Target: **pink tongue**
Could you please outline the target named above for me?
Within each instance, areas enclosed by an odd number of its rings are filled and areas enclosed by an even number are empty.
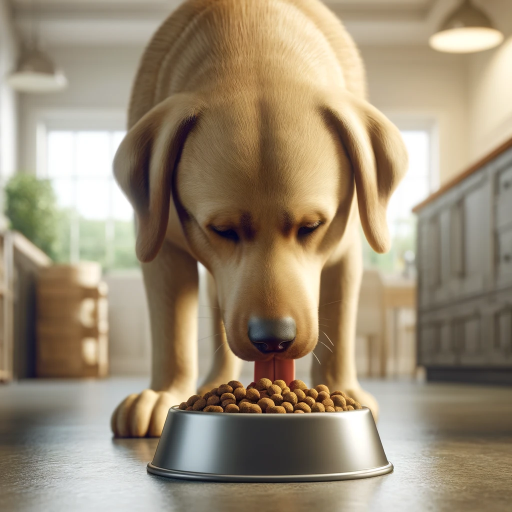
[[[291,359],[279,359],[273,358],[268,361],[255,361],[254,366],[254,382],[256,382],[262,378],[268,378],[273,381],[278,379],[283,380],[288,384],[295,379],[295,360]]]

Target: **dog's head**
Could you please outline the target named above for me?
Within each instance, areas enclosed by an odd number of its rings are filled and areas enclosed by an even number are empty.
[[[385,252],[390,244],[385,213],[388,201],[406,169],[407,156],[399,131],[374,107],[348,93],[312,96],[296,94],[292,97],[234,95],[227,99],[206,102],[193,94],[177,94],[159,104],[134,125],[119,148],[114,164],[115,176],[134,207],[138,223],[136,254],[142,262],[151,261],[157,254],[168,231],[169,215],[176,211],[191,252],[205,265],[215,278],[229,345],[237,356],[246,360],[263,360],[276,353],[282,358],[297,359],[309,353],[317,344],[320,277],[323,266],[335,249],[355,235],[356,201],[366,238],[377,252]]]

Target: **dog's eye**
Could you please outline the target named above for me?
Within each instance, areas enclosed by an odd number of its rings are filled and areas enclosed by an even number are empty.
[[[214,232],[219,236],[223,238],[231,240],[237,242],[239,241],[239,237],[236,231],[232,229],[219,228],[213,227],[215,226],[210,226],[213,232]]]
[[[298,230],[298,236],[299,238],[303,238],[307,236],[317,229],[322,223],[321,221],[317,221],[317,222],[305,225],[306,226],[301,226]]]

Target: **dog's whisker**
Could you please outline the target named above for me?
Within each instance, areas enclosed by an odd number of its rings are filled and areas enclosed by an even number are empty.
[[[219,350],[221,348],[224,346],[228,346],[227,345],[224,341],[214,352],[213,355],[215,355]]]
[[[325,332],[325,331],[322,330],[321,332],[324,334],[333,347],[334,347],[334,344],[329,337]]]
[[[333,352],[333,350],[328,346],[324,343],[320,341],[318,342],[320,343],[326,347],[332,354]]]
[[[313,350],[312,353],[315,358],[316,358],[317,362],[321,365],[319,358],[318,358],[314,352]]]
[[[197,340],[198,342],[209,338],[218,336],[224,334],[222,333],[216,333],[218,334],[213,334],[199,339]]]
[[[199,307],[205,307],[213,309],[217,309],[223,311],[224,311],[224,309],[219,307],[208,305],[202,304],[198,304]]]
[[[330,327],[327,325],[319,322],[318,325],[321,326],[326,327]]]
[[[341,302],[344,299],[339,299],[339,300],[327,303],[322,304],[317,308],[321,308],[321,307],[337,303]]]

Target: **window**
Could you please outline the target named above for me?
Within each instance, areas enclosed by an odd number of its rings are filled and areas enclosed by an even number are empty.
[[[401,131],[409,156],[409,170],[390,200],[387,217],[392,243],[389,253],[382,255],[375,253],[364,238],[364,266],[377,268],[386,273],[414,273],[414,257],[416,249],[416,218],[411,209],[428,196],[431,190],[432,177],[431,172],[431,136],[428,130],[422,129],[420,130],[405,130]]]
[[[82,260],[98,261],[107,269],[131,268],[138,266],[134,251],[133,209],[115,182],[112,171],[112,163],[114,155],[125,134],[123,131],[97,131],[49,130],[47,134],[46,161],[46,173],[53,185],[61,212],[59,235],[58,260],[65,262],[74,262]]]

